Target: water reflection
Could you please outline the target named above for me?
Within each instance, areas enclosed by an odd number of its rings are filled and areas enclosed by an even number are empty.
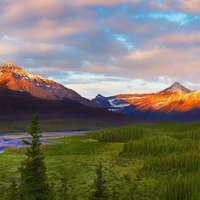
[[[2,153],[5,149],[10,148],[17,148],[25,146],[23,143],[23,140],[29,140],[32,138],[26,133],[1,133],[0,136],[0,153]],[[41,143],[48,144],[52,144],[56,142],[54,142],[45,140],[47,139],[54,138],[58,138],[73,135],[79,135],[87,133],[89,131],[68,131],[66,132],[46,132],[42,133],[41,142]]]

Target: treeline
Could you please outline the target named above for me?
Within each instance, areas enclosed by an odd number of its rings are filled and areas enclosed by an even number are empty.
[[[145,199],[174,200],[196,200],[200,199],[200,154],[199,150],[200,144],[200,133],[195,125],[196,130],[191,129],[191,131],[186,130],[182,132],[162,132],[159,134],[147,137],[142,138],[137,140],[131,140],[124,143],[123,153],[138,158],[143,159],[142,177],[139,186],[145,180],[151,180],[151,189],[141,199]],[[156,187],[159,192],[151,193]],[[157,129],[160,129],[159,125]],[[149,198],[149,193],[151,195]],[[152,182],[156,182],[153,184]]]
[[[146,128],[142,126],[138,126],[134,125],[136,126],[128,126],[118,127],[108,128],[101,130],[89,133],[88,136],[93,139],[95,139],[102,142],[124,142],[132,140],[137,140],[153,134],[152,131],[151,131]]]
[[[147,157],[144,162],[144,170],[149,172],[150,173],[152,172],[156,174],[159,173],[165,173],[180,174],[185,175],[194,173],[199,171],[200,167],[200,154],[196,152],[192,152],[194,153],[187,153],[179,155],[175,154],[172,154],[165,156]]]
[[[104,127],[108,127],[109,125],[109,123],[90,120],[70,119],[56,119],[52,120],[40,120],[39,122],[40,128],[43,132],[56,131],[64,131],[85,130],[93,130],[98,129]],[[12,123],[11,123],[8,121],[0,121],[0,133],[1,133],[10,132],[8,133],[15,132],[25,132],[27,129],[27,124],[30,122],[26,120],[19,120],[17,121],[12,121]]]
[[[137,200],[194,200],[200,199],[200,127],[200,123],[190,123],[186,124],[178,123],[156,123],[154,124],[149,124],[142,126],[129,126],[117,128],[109,128],[104,130],[93,132],[88,135],[92,138],[104,142],[124,142],[122,153],[119,155],[122,157],[127,157],[138,160],[142,160],[143,166],[133,182],[133,189],[130,193],[130,199]]]
[[[153,130],[154,129],[160,132],[163,132],[168,133],[166,132],[174,133],[172,132],[177,133],[181,133],[189,131],[189,132],[192,131],[199,131],[200,129],[200,122],[190,123],[185,123],[169,122],[160,122],[158,123],[153,123],[148,125],[149,128]]]
[[[159,198],[161,200],[199,200],[200,198],[200,178],[199,174],[195,174],[197,175],[192,175],[188,177],[182,176],[183,175],[171,176],[170,175],[165,179],[167,179],[165,183],[166,184],[164,189],[165,190],[160,193]]]
[[[137,156],[154,156],[165,155],[173,153],[185,153],[190,152],[197,151],[199,146],[199,142],[194,140],[188,139],[179,140],[172,138],[169,136],[155,136],[151,137],[147,137],[139,140],[126,142],[124,145],[123,152],[127,153],[131,153]]]

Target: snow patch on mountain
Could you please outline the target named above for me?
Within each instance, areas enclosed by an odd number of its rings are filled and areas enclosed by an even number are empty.
[[[179,82],[175,82],[172,86],[166,89],[161,91],[160,93],[171,92],[173,93],[176,92],[190,93],[191,91],[185,87],[180,84]]]
[[[108,100],[112,107],[117,108],[121,108],[129,106],[131,104],[123,102],[122,100],[117,98],[112,98],[114,99],[108,99]]]
[[[26,71],[22,68],[10,62],[3,64],[0,68],[0,87],[4,87],[9,89],[21,91],[28,92],[33,96],[43,99],[58,100],[67,99],[71,99],[80,102],[80,103],[88,106],[92,106],[91,102],[88,100],[84,98],[74,91],[54,81],[50,80],[47,79],[41,76],[32,74]]]

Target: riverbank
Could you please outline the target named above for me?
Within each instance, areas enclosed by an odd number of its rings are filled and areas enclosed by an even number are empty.
[[[23,142],[23,140],[30,140],[31,137],[26,133],[1,133],[0,136],[0,153],[2,153],[5,149],[12,148],[18,148],[23,147],[25,146]],[[48,140],[51,139],[60,138],[68,136],[83,135],[87,133],[88,133],[88,131],[82,130],[80,131],[71,131],[53,132],[46,132],[42,133],[41,142],[41,143],[46,144],[55,144],[55,142]]]

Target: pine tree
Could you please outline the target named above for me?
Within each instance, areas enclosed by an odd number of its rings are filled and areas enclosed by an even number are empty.
[[[39,116],[40,115],[36,114],[30,124],[28,131],[32,138],[31,142],[26,140],[23,142],[30,147],[27,150],[26,155],[26,159],[22,162],[20,170],[21,174],[20,197],[21,199],[30,200],[49,200],[49,187],[47,179],[46,168],[44,162],[44,157],[41,150],[41,146],[39,140],[41,136],[39,126]]]
[[[13,179],[12,183],[10,187],[10,193],[9,200],[17,200],[18,198],[17,184],[16,183],[14,179]]]
[[[96,176],[97,176],[94,181],[94,186],[95,190],[93,194],[91,199],[94,200],[106,200],[107,198],[106,190],[105,185],[105,181],[103,175],[103,169],[102,164],[100,161],[99,165],[96,170]]]

